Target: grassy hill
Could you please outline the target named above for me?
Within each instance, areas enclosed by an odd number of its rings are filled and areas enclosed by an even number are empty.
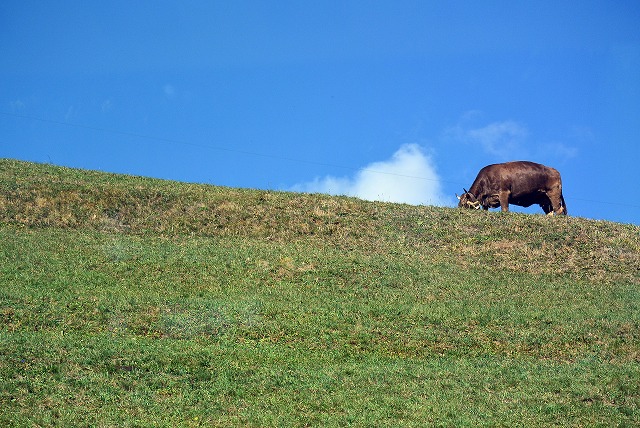
[[[216,187],[86,171],[0,159],[0,423],[10,426],[503,426],[638,426],[640,419],[640,227],[582,219],[366,202],[350,198]]]

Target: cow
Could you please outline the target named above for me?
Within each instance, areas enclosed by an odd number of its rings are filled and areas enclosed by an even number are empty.
[[[458,207],[477,209],[481,207],[485,210],[500,207],[503,212],[509,212],[509,204],[527,207],[537,203],[547,215],[560,214],[567,215],[567,209],[562,192],[562,184],[560,174],[556,169],[537,163],[526,161],[516,161],[489,165],[481,169],[469,190],[463,189],[464,193],[460,196],[456,195],[459,200]]]

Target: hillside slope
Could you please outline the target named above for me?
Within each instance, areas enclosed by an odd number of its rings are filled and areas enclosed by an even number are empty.
[[[310,240],[345,249],[398,253],[470,266],[564,275],[608,281],[621,278],[637,280],[640,273],[640,227],[571,217],[549,218],[542,215],[507,214],[368,202],[352,198],[228,188],[166,181],[33,164],[9,160],[0,160],[0,221],[6,224],[90,230],[138,235],[219,237],[224,236],[242,236],[279,242]]]
[[[481,425],[632,425],[640,423],[640,227],[583,219],[367,202],[351,198],[216,187],[86,171],[0,159],[0,391],[1,423],[18,426],[45,425],[208,426]]]

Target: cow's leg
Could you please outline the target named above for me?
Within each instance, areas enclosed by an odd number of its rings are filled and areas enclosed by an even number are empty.
[[[544,213],[548,215],[552,215],[553,214],[553,210],[551,202],[548,197],[545,197],[543,201],[539,204],[542,209],[543,209]]]
[[[564,215],[568,215],[566,202],[565,201],[563,196],[561,193],[560,197],[562,205],[562,214]]]
[[[565,210],[562,203],[562,193],[561,188],[554,188],[547,192],[547,195],[550,201],[552,210],[555,214],[562,214]]]
[[[498,195],[502,213],[503,212],[508,212],[509,210],[509,205],[508,201],[509,197],[509,192],[503,191],[498,193]]]

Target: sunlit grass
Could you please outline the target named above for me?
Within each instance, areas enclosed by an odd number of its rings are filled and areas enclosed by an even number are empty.
[[[215,188],[4,161],[0,162],[0,421],[9,426],[439,426],[598,426],[636,426],[640,421],[640,271],[640,240],[638,227],[577,219],[369,203],[347,198]]]

